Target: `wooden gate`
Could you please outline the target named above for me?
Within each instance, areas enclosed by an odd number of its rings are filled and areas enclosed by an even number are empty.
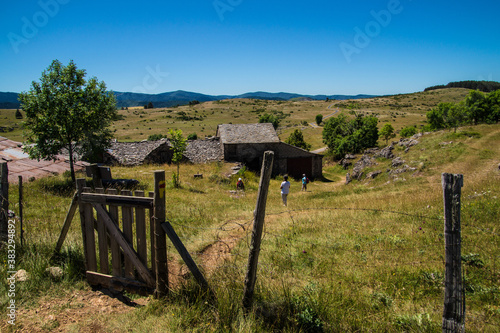
[[[168,270],[166,236],[170,239],[198,283],[214,296],[203,275],[166,218],[165,197],[165,171],[154,172],[155,191],[145,197],[143,191],[135,191],[133,197],[131,191],[122,191],[118,194],[116,189],[97,189],[92,194],[90,188],[85,187],[85,179],[77,179],[77,191],[74,196],[55,249],[56,254],[61,249],[77,207],[79,207],[85,260],[86,275],[88,283],[118,290],[125,290],[142,294],[148,294],[154,291],[155,297],[164,297],[168,291]]]

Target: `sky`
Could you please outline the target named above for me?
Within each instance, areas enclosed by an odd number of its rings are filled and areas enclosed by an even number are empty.
[[[387,95],[420,91],[429,86],[464,80],[487,80],[500,81],[500,2],[491,0],[466,1],[386,0],[317,1],[205,0],[163,1],[24,0],[3,2],[0,14],[0,91],[7,92],[29,91],[32,81],[39,81],[42,73],[56,58],[66,65],[72,59],[79,69],[86,69],[87,78],[95,77],[111,90],[154,94],[182,90],[212,95],[236,95],[254,91],[283,92],[315,95],[360,94]]]

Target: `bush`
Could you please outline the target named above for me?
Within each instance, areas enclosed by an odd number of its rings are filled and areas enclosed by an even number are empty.
[[[404,138],[407,138],[412,136],[416,134],[418,132],[416,128],[417,127],[411,126],[403,128],[400,132],[400,136]]]
[[[167,137],[166,135],[158,134],[153,134],[149,136],[147,140],[150,141],[157,141]]]
[[[191,133],[193,134],[189,134],[187,138],[187,140],[197,140],[198,138],[196,133]]]

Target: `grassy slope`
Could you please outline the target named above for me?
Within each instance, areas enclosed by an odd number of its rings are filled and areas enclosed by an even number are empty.
[[[328,115],[334,112],[337,108],[344,112],[353,110],[367,114],[378,114],[380,127],[390,120],[396,130],[412,125],[419,127],[425,123],[425,113],[435,106],[440,102],[458,102],[468,94],[468,89],[455,88],[441,90],[350,101],[300,101],[292,102],[239,99],[216,102],[207,102],[192,106],[183,106],[175,108],[163,108],[153,109],[133,108],[118,111],[123,119],[114,123],[112,127],[116,132],[115,137],[120,141],[138,141],[146,139],[152,134],[167,134],[170,128],[180,128],[186,136],[192,133],[197,133],[200,138],[215,135],[218,124],[229,123],[256,123],[260,114],[277,112],[281,113],[286,117],[282,120],[279,134],[281,139],[285,140],[295,128],[302,128],[307,142],[311,143],[313,150],[323,147],[321,135],[322,129],[303,126],[301,122],[313,123],[317,114]],[[11,139],[22,141],[21,120],[16,120],[14,116],[15,110],[0,110],[0,126],[12,126],[14,131],[1,134]],[[179,112],[193,118],[198,117],[204,120],[178,120]]]
[[[498,167],[500,152],[500,126],[482,125],[471,128],[462,128],[458,135],[448,132],[432,133],[421,138],[419,144],[406,153],[396,147],[396,153],[419,171],[392,176],[385,172],[371,182],[356,182],[344,186],[345,171],[333,164],[324,166],[325,181],[310,183],[308,192],[299,192],[300,185],[293,182],[288,210],[280,204],[279,178],[271,181],[256,293],[256,312],[244,317],[239,309],[248,249],[248,229],[257,194],[258,178],[249,172],[243,174],[248,189],[243,197],[229,193],[235,186],[235,177],[228,181],[224,175],[231,171],[227,164],[185,165],[181,167],[182,190],[167,188],[167,215],[191,253],[199,252],[218,239],[226,240],[233,236],[243,237],[232,252],[230,261],[218,268],[205,267],[218,298],[218,304],[212,304],[197,296],[196,289],[191,283],[173,293],[170,300],[153,302],[128,314],[94,315],[85,322],[97,323],[107,331],[219,331],[254,332],[312,330],[321,326],[327,331],[438,331],[442,314],[443,238],[441,172],[463,173],[462,210],[463,253],[471,260],[464,266],[467,290],[467,331],[493,331],[500,325],[499,252],[500,248],[497,223],[500,219],[500,177]],[[64,267],[65,277],[60,281],[53,281],[43,272],[49,264],[50,250],[55,244],[70,200],[69,195],[55,195],[46,191],[62,181],[55,179],[27,184],[25,199],[26,236],[29,244],[26,253],[19,253],[19,267],[34,273],[31,282],[18,285],[18,302],[27,309],[36,308],[42,294],[57,300],[65,289],[87,288],[76,267],[82,261],[78,216],[72,226],[62,257],[55,263]],[[140,179],[144,190],[152,190],[152,173],[159,166],[145,166],[134,168],[113,168],[113,175]],[[324,102],[311,102],[319,104],[303,120],[313,121],[316,113],[325,106]],[[395,120],[403,127],[420,106]],[[391,161],[378,160],[379,164],[371,169],[385,171]],[[7,300],[5,290],[0,290],[2,311]],[[17,189],[11,188],[11,202],[17,202]],[[165,164],[166,176],[169,180],[174,168]],[[204,173],[203,180],[192,180],[193,173]],[[77,331],[84,323],[75,323],[67,329]],[[426,93],[425,97],[437,100],[438,95]],[[169,256],[178,260],[172,248]],[[55,309],[55,316],[65,312]],[[412,101],[412,95],[401,97]],[[380,114],[386,106],[378,106]],[[1,280],[6,281],[2,271]]]

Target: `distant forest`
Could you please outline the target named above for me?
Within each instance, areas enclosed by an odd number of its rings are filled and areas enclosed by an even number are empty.
[[[424,91],[428,91],[440,89],[451,88],[465,88],[473,90],[478,90],[484,92],[491,92],[500,89],[500,82],[492,81],[476,81],[468,80],[470,81],[465,81],[451,82],[446,85],[438,85],[429,87],[424,89]]]

